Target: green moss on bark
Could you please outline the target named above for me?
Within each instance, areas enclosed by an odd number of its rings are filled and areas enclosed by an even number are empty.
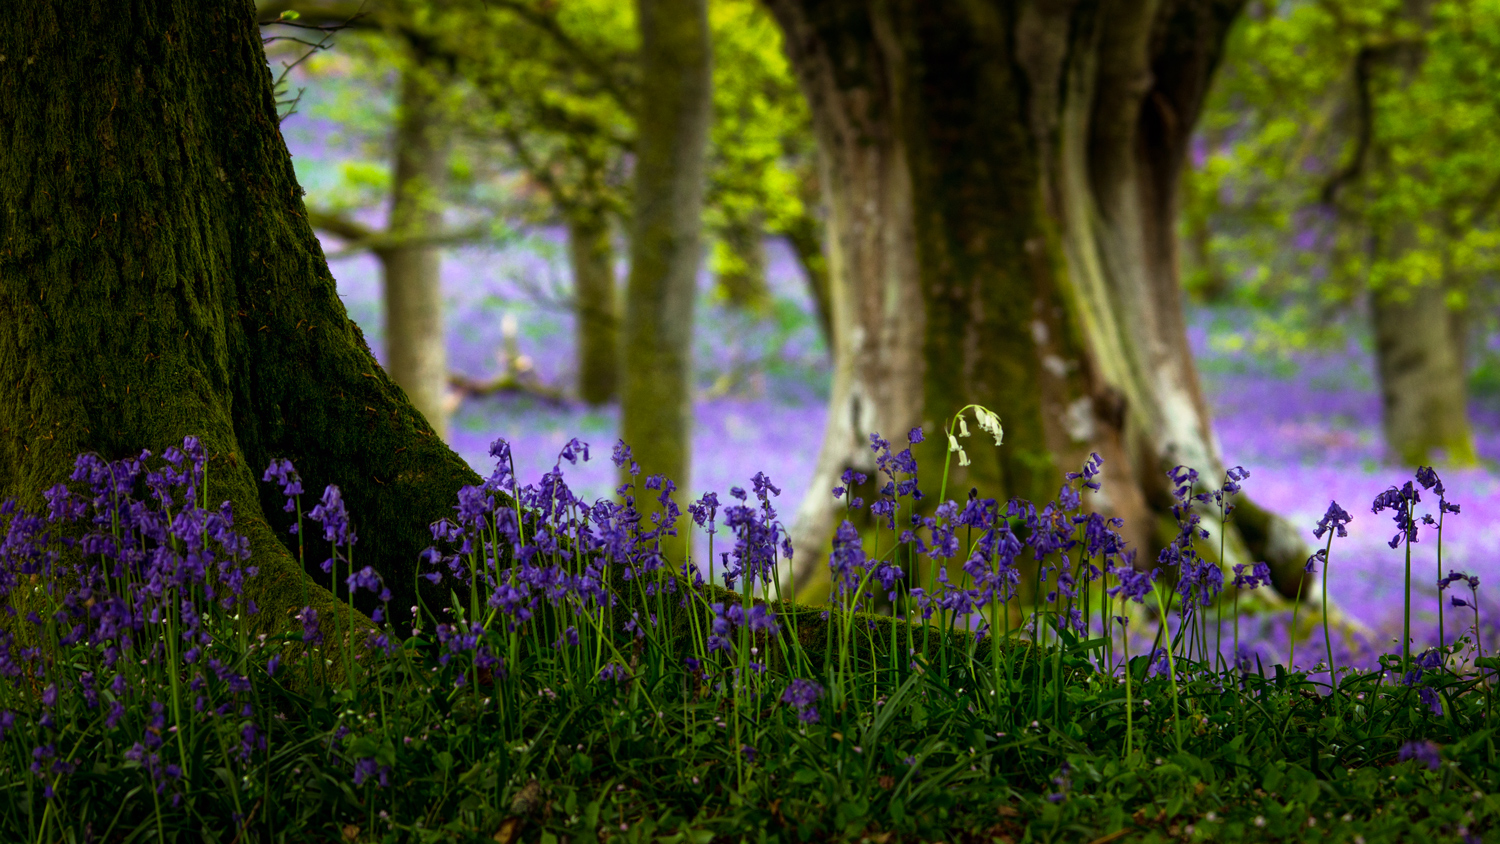
[[[200,436],[213,459],[208,485],[211,500],[230,500],[262,574],[249,586],[268,624],[280,624],[303,590],[278,491],[258,479],[272,457],[291,458],[305,479],[309,509],[326,483],[341,485],[359,537],[354,561],[374,566],[390,584],[397,619],[414,603],[417,553],[430,542],[427,523],[451,511],[458,487],[480,479],[441,441],[374,360],[358,328],[348,319],[307,216],[289,156],[279,132],[270,78],[250,3],[150,0],[122,8],[110,2],[30,2],[0,18],[0,118],[8,137],[0,152],[0,383],[0,494],[35,508],[43,490],[67,476],[77,453],[91,450],[110,460]],[[307,557],[310,573],[328,556],[327,545],[311,535]]]
[[[686,491],[690,483],[691,407],[691,344],[696,278],[702,256],[700,236],[711,98],[711,61],[707,12],[705,0],[638,0],[638,17],[642,40],[641,87],[637,125],[635,202],[624,341],[625,373],[622,394],[622,434],[645,475],[664,474]]]

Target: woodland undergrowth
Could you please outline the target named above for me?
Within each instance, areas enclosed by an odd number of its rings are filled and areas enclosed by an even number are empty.
[[[290,462],[275,460],[263,478],[280,486],[298,531],[319,530],[335,549],[330,560],[303,566],[352,608],[344,624],[306,609],[279,635],[253,635],[242,585],[257,573],[229,506],[210,503],[199,441],[112,462],[83,454],[70,481],[47,492],[45,513],[0,506],[0,599],[11,620],[0,640],[0,839],[31,842],[304,841],[694,842],[745,840],[975,841],[1250,840],[1478,842],[1498,833],[1493,691],[1498,661],[1480,650],[1476,577],[1437,568],[1447,624],[1432,647],[1416,651],[1409,632],[1414,544],[1460,512],[1431,468],[1374,499],[1372,511],[1393,514],[1407,573],[1407,637],[1372,670],[1336,665],[1331,648],[1309,669],[1250,660],[1237,639],[1242,607],[1270,576],[1263,565],[1221,567],[1201,517],[1231,521],[1244,470],[1233,468],[1216,487],[1182,466],[1172,471],[1178,536],[1155,561],[1142,561],[1084,498],[1100,490],[1101,460],[1068,474],[1053,502],[923,499],[911,451],[872,435],[878,495],[866,503],[854,494],[870,480],[850,471],[835,491],[848,508],[829,559],[833,592],[827,607],[794,605],[778,586],[791,545],[772,501],[780,491],[763,474],[722,502],[710,493],[679,510],[671,480],[639,476],[623,443],[612,456],[627,482],[615,500],[579,501],[565,484],[562,467],[590,457],[575,439],[539,483],[520,485],[505,441],[493,444],[494,474],[460,493],[453,515],[435,522],[419,576],[451,586],[449,606],[409,608],[415,623],[397,630],[382,576],[358,562],[356,530],[334,485],[304,514],[302,482]],[[970,419],[1001,448],[999,417],[971,405],[946,425],[950,459],[966,463]],[[1313,532],[1326,543],[1307,563],[1336,597],[1330,557],[1351,516],[1334,503]],[[368,617],[351,611],[360,591],[377,595],[383,607]],[[694,532],[708,532],[709,560],[690,560]]]

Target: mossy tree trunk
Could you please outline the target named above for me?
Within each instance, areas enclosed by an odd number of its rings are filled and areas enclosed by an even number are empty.
[[[443,190],[447,168],[447,139],[435,88],[440,82],[420,67],[420,56],[413,55],[411,65],[402,72],[394,138],[394,166],[388,234],[395,244],[375,249],[382,265],[387,371],[441,438],[446,438],[448,417],[447,398],[448,371],[441,280],[441,248],[423,240],[443,230]]]
[[[718,292],[732,308],[742,311],[762,313],[769,307],[770,295],[766,274],[767,262],[764,240],[766,235],[763,212],[751,210],[732,220],[720,231],[713,262],[717,276]]]
[[[710,44],[705,0],[637,0],[641,40],[641,80],[635,167],[636,177],[624,344],[625,377],[622,393],[622,433],[644,475],[664,474],[684,490],[690,489],[691,384],[691,346],[697,274],[702,258],[700,240],[711,95]]]
[[[459,487],[480,479],[443,441],[377,362],[346,313],[312,229],[277,121],[270,75],[249,1],[146,0],[127,6],[95,0],[53,0],[16,7],[0,19],[0,122],[8,128],[0,153],[0,384],[0,495],[39,507],[43,490],[69,475],[75,454],[90,450],[112,460],[149,448],[158,453],[190,434],[201,437],[210,456],[208,496],[231,503],[261,574],[249,584],[263,630],[287,625],[311,573],[315,606],[333,609],[319,565],[330,551],[310,526],[307,572],[299,571],[279,491],[259,478],[272,457],[289,457],[305,479],[304,509],[311,509],[326,483],[341,485],[359,538],[353,561],[377,568],[393,593],[392,619],[402,624],[415,602],[417,554],[431,542],[427,524],[450,512]],[[446,595],[421,583],[430,607],[446,605]],[[356,605],[367,612],[375,607],[367,593]]]
[[[569,255],[573,276],[573,289],[578,361],[578,395],[590,405],[602,405],[618,397],[620,375],[620,299],[616,281],[609,218],[602,208],[581,206],[568,211],[567,222]]]
[[[1455,330],[1443,287],[1379,289],[1370,293],[1370,309],[1375,338],[1376,367],[1381,389],[1383,430],[1389,456],[1408,466],[1430,465],[1440,452],[1449,464],[1472,467],[1478,460],[1467,412],[1467,388],[1461,348],[1462,336]]]
[[[1457,286],[1448,271],[1449,257],[1440,255],[1440,270],[1428,278],[1414,277],[1408,268],[1423,266],[1423,262],[1401,260],[1422,249],[1418,220],[1386,218],[1370,235],[1379,275],[1371,280],[1369,296],[1370,313],[1375,343],[1376,371],[1380,381],[1383,431],[1389,457],[1408,466],[1428,465],[1441,454],[1450,465],[1473,466],[1478,460],[1469,419],[1462,317],[1449,310],[1448,296]],[[1363,191],[1356,201],[1373,199],[1375,186],[1360,178],[1367,168],[1377,184],[1398,182],[1404,170],[1422,165],[1397,160],[1374,127],[1371,87],[1382,73],[1390,73],[1390,86],[1410,85],[1418,76],[1426,59],[1425,45],[1418,39],[1390,45],[1387,49],[1363,54],[1370,63],[1356,70],[1356,93],[1361,107],[1364,157],[1355,162],[1350,176]],[[1404,0],[1402,16],[1418,27],[1429,26],[1433,4],[1428,0]]]
[[[1178,183],[1187,146],[1227,30],[1243,0],[1165,0],[1161,2],[1085,4],[770,0],[813,114],[830,213],[829,260],[835,373],[825,445],[796,526],[796,583],[804,585],[823,569],[836,510],[829,491],[847,466],[874,473],[867,437],[874,430],[900,443],[909,427],[922,426],[928,439],[917,451],[927,492],[936,495],[947,448],[941,429],[959,408],[972,402],[994,409],[1005,421],[1006,445],[996,450],[976,439],[965,442],[973,465],[951,471],[946,494],[959,499],[973,486],[987,496],[1049,499],[1092,450],[1106,458],[1105,493],[1095,505],[1126,519],[1128,535],[1149,561],[1161,544],[1161,518],[1171,502],[1165,473],[1178,463],[1194,467],[1213,485],[1223,473],[1186,339],[1174,233]],[[1299,543],[1261,543],[1288,530],[1267,524],[1247,551],[1237,530],[1227,536],[1230,561],[1268,558],[1284,590],[1300,577]]]

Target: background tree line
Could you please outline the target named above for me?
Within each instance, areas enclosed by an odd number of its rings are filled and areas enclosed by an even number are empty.
[[[475,476],[441,441],[447,413],[437,269],[443,247],[546,221],[567,227],[579,329],[579,395],[593,403],[621,399],[624,434],[643,470],[690,482],[688,361],[696,270],[708,252],[724,298],[752,311],[763,301],[764,236],[784,235],[803,263],[832,348],[834,374],[827,431],[812,490],[797,512],[797,583],[811,584],[837,515],[827,491],[848,468],[875,475],[866,435],[923,428],[922,465],[942,464],[945,419],[966,403],[1000,412],[1008,445],[955,469],[949,488],[1046,500],[1091,451],[1106,457],[1110,514],[1123,516],[1146,560],[1170,540],[1168,467],[1185,462],[1213,480],[1224,471],[1187,343],[1178,252],[1187,251],[1193,291],[1296,309],[1274,322],[1283,335],[1333,325],[1324,316],[1364,298],[1380,352],[1388,437],[1402,460],[1473,459],[1462,406],[1464,360],[1483,323],[1496,179],[1487,160],[1494,5],[1476,0],[1377,3],[1172,0],[1133,3],[640,0],[634,7],[584,0],[229,3],[193,14],[162,0],[155,13],[82,32],[79,42],[117,57],[87,68],[75,50],[0,72],[0,118],[15,128],[0,165],[0,366],[15,386],[0,412],[0,492],[34,504],[83,449],[113,457],[198,432],[221,462],[216,477],[239,511],[274,524],[279,501],[262,500],[249,473],[272,455],[292,457],[314,489],[337,478],[354,509],[372,514],[370,557],[384,572],[409,574],[439,505]],[[276,127],[276,101],[260,40],[269,32],[341,25],[338,49],[396,93],[384,165],[348,170],[347,202],[305,206]],[[389,367],[382,372],[338,303],[314,227],[379,257],[384,273]],[[1270,560],[1281,592],[1294,592],[1306,553],[1286,522],[1246,501],[1225,533],[1226,561]],[[0,47],[22,57],[60,24],[50,5],[16,15]],[[269,530],[251,537],[285,583],[296,560]],[[358,210],[388,203],[383,231],[360,223]],[[149,74],[125,46],[161,53]],[[60,90],[71,92],[63,116],[43,114]],[[623,291],[613,273],[617,252],[629,257]]]

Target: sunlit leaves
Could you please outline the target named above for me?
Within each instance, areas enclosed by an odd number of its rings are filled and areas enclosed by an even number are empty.
[[[1500,102],[1492,94],[1500,84],[1500,4],[1491,0],[1436,0],[1424,20],[1396,0],[1294,0],[1253,3],[1234,33],[1196,143],[1193,171],[1185,182],[1185,224],[1198,245],[1189,253],[1190,283],[1205,291],[1216,272],[1246,304],[1284,306],[1293,300],[1304,302],[1307,318],[1319,323],[1370,288],[1447,286],[1464,299],[1492,300],[1484,281],[1499,265],[1494,218],[1500,187]]]

